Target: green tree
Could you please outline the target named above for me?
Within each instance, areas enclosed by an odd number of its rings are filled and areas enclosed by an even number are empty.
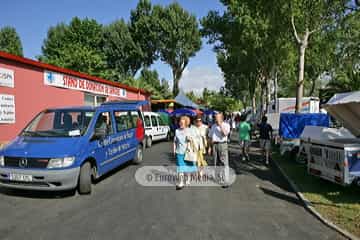
[[[157,20],[153,13],[153,8],[149,0],[140,0],[137,5],[136,9],[131,11],[130,18],[129,29],[132,37],[134,41],[138,46],[142,52],[141,60],[144,67],[149,67],[155,61],[159,58],[158,53],[158,33],[155,26]]]
[[[101,45],[102,47],[103,53],[105,56],[107,68],[113,70],[111,71],[116,74],[110,78],[119,81],[125,76],[134,76],[142,66],[142,53],[140,48],[133,39],[128,28],[128,26],[123,20],[119,20],[114,22],[109,25],[104,27],[103,32],[103,37]]]
[[[138,80],[144,83],[150,92],[150,90],[151,90],[153,99],[166,99],[171,97],[171,93],[169,89],[168,81],[164,80],[166,79],[161,79],[160,81],[158,73],[156,70],[150,70],[146,68],[144,68],[141,72],[140,76]],[[150,88],[151,85],[151,89]]]
[[[199,98],[195,93],[195,92],[191,90],[192,91],[187,92],[186,95],[189,99],[195,103],[198,103],[199,99]]]
[[[135,77],[128,76],[124,78],[123,83],[127,84],[134,87],[139,88],[145,89],[146,91],[151,92],[151,95],[152,99],[166,99],[171,97],[171,93],[169,89],[169,85],[165,79],[160,80],[158,74],[156,70],[150,70],[146,68],[142,69],[139,77],[137,78],[133,78]]]
[[[146,83],[150,85],[156,89],[160,89],[161,85],[161,84],[158,73],[156,70],[150,70],[146,68],[145,68],[141,71],[140,75],[139,79],[140,79]]]
[[[162,78],[161,81],[161,89],[162,99],[169,99],[173,97],[173,95],[170,89],[169,82],[164,78]]]
[[[304,89],[305,61],[305,52],[309,45],[310,39],[312,35],[322,31],[326,31],[336,25],[337,18],[345,13],[348,0],[325,1],[321,0],[295,0],[290,3],[290,9],[289,9],[291,24],[293,31],[294,38],[298,47],[298,72],[296,98],[296,112],[300,112],[301,108],[301,103],[303,95]]]
[[[102,32],[102,25],[96,22],[95,20],[86,18],[84,19],[79,19],[78,17],[74,17],[68,25],[61,23],[49,29],[45,40],[42,47],[42,54],[38,60],[58,66],[93,75],[100,76],[104,74],[106,65],[105,64],[105,57],[101,50]]]
[[[3,27],[0,31],[0,51],[3,51],[12,54],[20,56],[23,56],[23,50],[21,41],[19,36],[17,33],[15,28],[11,27]]]
[[[169,64],[172,69],[173,79],[173,94],[176,95],[179,91],[179,83],[183,72],[191,57],[195,56],[196,52],[200,50],[201,46],[201,38],[198,23],[196,17],[185,11],[177,2],[165,7],[155,6],[153,10],[154,16],[157,22],[156,25],[156,30],[158,34],[159,44],[159,51],[161,58],[161,60]]]
[[[218,56],[218,64],[224,73],[225,79],[225,87],[232,96],[244,102],[250,98],[252,103],[253,109],[255,109],[256,96],[258,87],[260,86],[260,99],[262,100],[265,93],[270,93],[268,88],[271,74],[280,62],[276,53],[282,45],[277,39],[271,38],[271,36],[277,36],[278,38],[282,35],[278,32],[278,26],[272,26],[270,12],[268,9],[269,5],[268,1],[253,1],[249,0],[239,1],[231,1],[223,0],[222,2],[226,7],[226,11],[221,15],[217,12],[211,11],[202,21],[203,28],[202,31],[203,35],[208,38],[209,43],[215,44],[215,50]]]
[[[323,93],[327,98],[335,93],[339,92],[356,91],[360,90],[360,21],[359,23],[360,14],[359,10],[352,13],[349,13],[336,30],[332,32],[332,37],[337,40],[334,45],[333,66],[332,71],[329,71],[330,79]]]

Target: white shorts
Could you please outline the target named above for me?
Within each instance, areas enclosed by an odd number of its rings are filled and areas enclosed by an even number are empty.
[[[260,139],[260,148],[262,148],[264,150],[270,150],[271,148],[271,141],[267,139]]]

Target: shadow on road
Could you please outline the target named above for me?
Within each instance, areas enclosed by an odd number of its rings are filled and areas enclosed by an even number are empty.
[[[231,143],[229,146],[229,164],[235,171],[238,175],[243,174],[251,174],[264,181],[267,181],[271,183],[288,192],[293,192],[292,188],[288,183],[282,176],[276,167],[271,164],[271,160],[269,166],[265,165],[261,150],[259,147],[258,142],[252,141],[250,148],[249,157],[250,155],[250,161],[242,161],[240,145],[236,142]]]
[[[277,192],[273,190],[264,187],[260,187],[260,188],[264,193],[265,194],[278,199],[292,203],[298,205],[303,206],[303,205],[300,200],[296,197],[291,196]]]
[[[76,194],[76,190],[60,191],[42,191],[26,190],[14,189],[4,188],[0,188],[0,194],[5,194],[3,195],[22,197],[26,198],[41,199],[50,199],[65,198],[72,197]]]

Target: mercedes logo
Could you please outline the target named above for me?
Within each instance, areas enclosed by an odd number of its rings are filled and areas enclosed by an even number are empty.
[[[23,168],[27,167],[28,163],[28,162],[26,158],[21,158],[19,162],[19,167],[23,167]]]

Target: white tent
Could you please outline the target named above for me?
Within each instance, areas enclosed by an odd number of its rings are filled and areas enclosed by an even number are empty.
[[[339,128],[341,129],[323,127],[315,126],[305,126],[305,127],[301,135],[301,139],[305,141],[311,140],[326,141],[336,139],[351,139],[356,138],[345,128]]]
[[[357,92],[352,92],[336,94],[324,105],[325,108],[328,112],[331,115],[344,125],[355,137],[360,137],[360,91],[355,91]]]

